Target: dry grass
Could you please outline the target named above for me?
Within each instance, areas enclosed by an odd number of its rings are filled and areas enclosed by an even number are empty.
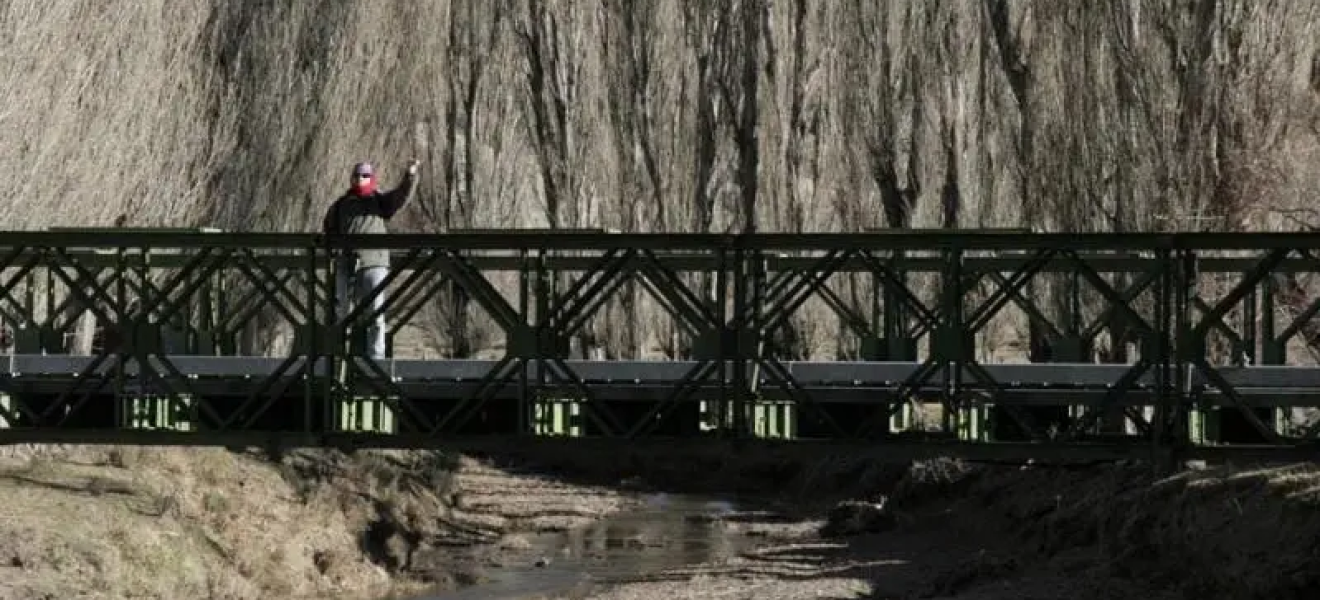
[[[340,505],[340,498],[322,491],[303,499],[276,467],[252,457],[216,449],[190,450],[120,448],[111,450],[79,449],[62,456],[4,460],[0,494],[4,499],[0,552],[11,566],[0,587],[5,597],[74,597],[91,591],[109,597],[177,598],[238,598],[289,597],[383,587],[391,583],[391,574],[359,549],[364,517]]]
[[[532,474],[513,474],[482,461],[431,452],[374,451],[351,454],[301,450],[277,457],[218,449],[23,446],[0,449],[0,598],[284,598],[371,597],[476,578],[488,552],[518,549],[520,536],[531,531],[563,529],[619,509],[623,500],[612,490],[567,484]]]

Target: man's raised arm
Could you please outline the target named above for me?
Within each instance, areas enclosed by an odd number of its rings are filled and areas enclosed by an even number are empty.
[[[381,195],[382,211],[387,218],[391,217],[406,205],[412,198],[415,192],[418,166],[420,162],[414,158],[409,164],[405,175],[401,183],[394,189]]]

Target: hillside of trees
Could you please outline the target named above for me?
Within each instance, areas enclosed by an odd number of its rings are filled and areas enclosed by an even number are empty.
[[[313,231],[357,160],[375,160],[391,185],[413,155],[424,160],[420,195],[398,228],[420,232],[469,227],[604,227],[627,231],[852,231],[871,227],[924,228],[1030,227],[1049,231],[1264,230],[1309,228],[1320,181],[1320,62],[1316,35],[1320,4],[1287,0],[1160,0],[903,2],[775,0],[606,0],[591,3],[545,0],[438,0],[427,2],[148,0],[129,2],[11,0],[0,9],[6,35],[0,109],[0,164],[12,181],[0,205],[6,229],[108,224],[208,226],[246,231]]]
[[[1282,226],[1270,213],[1306,207],[1317,137],[1316,4],[1283,0],[952,2],[613,0],[593,3],[541,0],[441,0],[426,3],[317,1],[286,3],[150,0],[128,3],[14,0],[0,14],[6,31],[0,166],[14,179],[1,204],[7,228],[108,224],[122,213],[135,225],[196,224],[243,230],[311,229],[356,160],[377,159],[396,178],[405,160],[418,154],[428,167],[415,226],[603,226],[626,230],[717,231],[739,227],[750,202],[760,230],[838,231],[866,227],[975,227],[1028,225],[1051,230],[1237,229]]]

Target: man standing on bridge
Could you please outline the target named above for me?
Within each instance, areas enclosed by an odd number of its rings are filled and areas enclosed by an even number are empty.
[[[414,195],[419,161],[415,159],[408,164],[407,172],[399,186],[385,193],[377,189],[377,173],[370,163],[359,163],[353,167],[350,188],[331,205],[323,221],[323,229],[326,236],[388,233],[386,222],[408,203]],[[358,302],[370,295],[385,279],[390,265],[388,249],[354,248],[337,257],[335,267],[337,317],[341,320],[347,316],[350,308],[349,298],[350,276],[355,279],[353,301]],[[386,326],[383,310],[384,299],[383,291],[373,301],[371,310],[376,313],[368,329],[367,354],[374,359],[384,359],[386,344]]]

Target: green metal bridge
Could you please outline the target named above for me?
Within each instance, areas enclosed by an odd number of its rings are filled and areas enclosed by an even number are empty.
[[[1255,458],[1310,459],[1320,454],[1309,410],[1320,406],[1320,372],[1309,354],[1320,339],[1320,279],[1320,234],[1037,234],[1007,231],[915,231],[848,234],[622,234],[593,231],[512,230],[334,238],[312,235],[116,229],[0,233],[0,442],[426,447],[466,442],[695,444],[714,439],[767,448],[816,444],[902,458],[936,455],[991,459]],[[353,247],[390,248],[394,257],[383,306],[395,348],[388,360],[364,358],[356,334],[374,314],[365,301],[339,320],[331,269],[337,254]],[[571,341],[608,312],[640,315],[637,330],[667,332],[670,356],[575,357]],[[435,313],[481,320],[495,335],[486,358],[427,358],[399,343],[405,332],[442,330]],[[814,329],[830,346],[805,356],[802,329]]]

